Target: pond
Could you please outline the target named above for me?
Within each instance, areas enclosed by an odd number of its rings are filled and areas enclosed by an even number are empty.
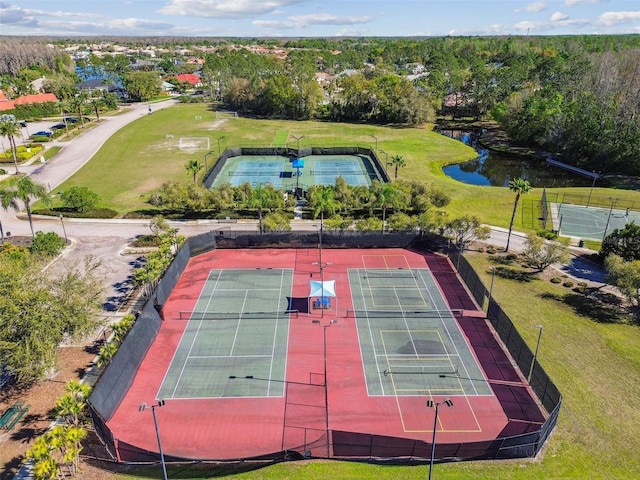
[[[448,176],[463,183],[475,185],[490,186],[507,186],[510,180],[517,178],[522,178],[528,180],[532,187],[570,187],[591,186],[592,179],[548,164],[542,160],[533,159],[529,157],[492,152],[482,147],[478,142],[481,131],[453,130],[438,130],[439,133],[458,140],[474,148],[478,153],[478,157],[471,161],[444,167],[443,172]]]

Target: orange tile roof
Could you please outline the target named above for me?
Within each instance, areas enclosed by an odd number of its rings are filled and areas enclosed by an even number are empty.
[[[57,97],[52,93],[45,93],[43,94],[27,95],[19,97],[14,101],[15,105],[22,105],[42,103],[53,102],[58,102]]]
[[[200,84],[200,78],[198,75],[194,74],[181,74],[176,76],[176,78],[180,81],[185,82],[185,81],[190,83],[191,85],[196,86],[199,82]]]

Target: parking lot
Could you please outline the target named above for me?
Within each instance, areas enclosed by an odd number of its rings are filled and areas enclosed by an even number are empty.
[[[21,145],[29,142],[29,136],[39,131],[52,131],[50,127],[60,122],[48,120],[43,120],[45,121],[28,122],[25,127],[21,127],[21,135],[16,137],[15,136],[16,144]],[[3,144],[4,150],[8,149],[8,145]]]
[[[15,136],[16,144],[18,145],[22,145],[30,142],[30,136],[38,132],[43,131],[53,132],[57,131],[54,127],[59,125],[59,129],[65,129],[63,120],[58,121],[54,120],[42,120],[44,121],[27,122],[26,126],[22,126],[20,130],[20,136]],[[6,151],[9,147],[7,142],[3,136],[1,139],[3,151]],[[75,124],[69,119],[69,129]],[[74,118],[74,119],[78,117],[69,116],[68,119]],[[90,119],[85,118],[85,123]],[[22,123],[21,119],[19,122]]]

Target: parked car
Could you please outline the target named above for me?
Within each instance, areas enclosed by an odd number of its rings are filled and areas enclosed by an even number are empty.
[[[53,132],[44,130],[45,131],[39,131],[31,135],[34,137],[41,136],[51,137],[53,136]]]
[[[27,127],[27,121],[21,121],[20,120],[19,125],[22,127]]]
[[[78,118],[74,117],[65,117],[64,120],[65,121],[68,123],[76,123],[80,121]]]
[[[60,123],[53,125],[51,128],[55,130],[62,129],[64,129],[68,126],[64,123]]]

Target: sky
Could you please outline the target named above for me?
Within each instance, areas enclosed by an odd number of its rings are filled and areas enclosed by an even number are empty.
[[[0,0],[0,35],[19,35],[92,36],[96,35],[159,36],[262,37],[410,36],[477,35],[548,35],[640,33],[640,0],[326,0]]]

